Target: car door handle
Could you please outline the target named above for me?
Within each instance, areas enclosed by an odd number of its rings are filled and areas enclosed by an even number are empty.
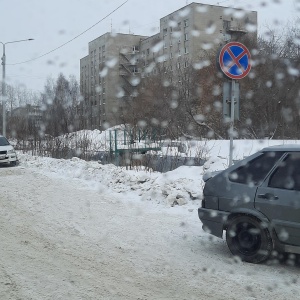
[[[267,193],[265,194],[259,194],[258,197],[259,198],[270,200],[278,200],[278,196],[274,195],[271,193]]]

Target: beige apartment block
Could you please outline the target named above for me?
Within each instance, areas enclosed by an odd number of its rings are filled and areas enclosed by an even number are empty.
[[[160,32],[150,37],[128,34],[116,34],[106,33],[89,43],[89,55],[80,60],[80,76],[81,92],[84,98],[87,114],[87,127],[100,129],[122,123],[123,108],[135,95],[135,89],[140,77],[149,76],[155,73],[157,64],[171,71],[176,69],[192,67],[199,62],[204,53],[218,48],[230,41],[237,41],[245,35],[257,36],[257,12],[219,6],[202,4],[194,2],[160,19]]]
[[[137,72],[135,57],[138,50],[141,39],[146,38],[142,36],[127,34],[115,34],[107,33],[88,43],[89,55],[80,60],[80,85],[81,93],[84,99],[84,106],[87,120],[86,127],[92,129],[102,129],[108,126],[113,126],[122,122],[121,114],[121,110],[127,97],[131,95],[134,82],[134,77]]]

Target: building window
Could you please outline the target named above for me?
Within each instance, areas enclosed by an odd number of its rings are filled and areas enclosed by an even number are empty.
[[[167,28],[163,29],[163,35],[166,36],[167,34]]]
[[[184,53],[187,54],[189,53],[188,48],[189,47],[185,47],[184,49]]]
[[[188,33],[185,33],[184,36],[184,40],[187,41],[188,39]]]
[[[137,66],[133,66],[132,72],[135,74],[138,73],[138,69]]]
[[[187,19],[185,20],[184,21],[184,27],[188,27],[189,25],[189,20]]]
[[[185,68],[188,67],[189,63],[188,65],[188,61],[185,61],[184,66]]]
[[[231,22],[226,20],[223,20],[223,29],[226,31],[230,28],[231,24]]]
[[[150,51],[149,47],[146,51],[147,55],[151,54],[150,53]]]

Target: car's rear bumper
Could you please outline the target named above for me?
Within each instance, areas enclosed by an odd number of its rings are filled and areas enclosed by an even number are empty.
[[[210,209],[203,208],[199,208],[198,211],[198,215],[203,224],[202,229],[203,227],[203,230],[211,234],[221,238],[223,237],[223,229],[229,215],[229,212],[222,211]]]

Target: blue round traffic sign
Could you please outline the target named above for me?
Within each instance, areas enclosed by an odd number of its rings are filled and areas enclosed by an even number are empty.
[[[225,45],[221,50],[219,57],[219,62],[221,69],[226,76],[232,79],[241,79],[245,77],[250,71],[251,67],[250,61],[251,57],[250,53],[246,46],[241,43],[237,42],[230,42]]]

